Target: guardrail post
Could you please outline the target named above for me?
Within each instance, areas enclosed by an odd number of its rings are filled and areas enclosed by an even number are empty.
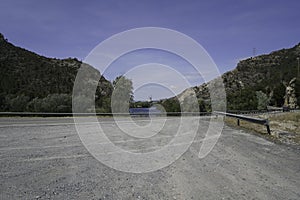
[[[240,121],[241,120],[237,119],[237,125],[240,126]]]
[[[265,126],[266,124],[267,131],[270,136],[271,133],[269,123],[269,121],[267,119]]]

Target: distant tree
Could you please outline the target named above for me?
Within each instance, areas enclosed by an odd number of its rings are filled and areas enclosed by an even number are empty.
[[[181,111],[180,104],[177,98],[172,98],[164,100],[163,100],[161,104],[164,108],[166,111],[167,112],[179,112]]]
[[[266,109],[269,102],[269,99],[267,95],[261,91],[256,91],[257,103],[258,101],[257,106],[257,108],[258,110],[262,110]]]
[[[285,90],[286,90],[285,86],[281,83],[277,85],[276,85],[273,91],[273,95],[270,100],[271,105],[277,106],[279,107],[283,106],[284,100]]]
[[[129,107],[140,108],[147,108],[151,107],[152,103],[148,101],[136,101],[138,102],[133,102],[131,106]]]
[[[4,93],[0,93],[0,110],[1,112],[6,111],[6,107],[5,102],[6,104],[5,98],[6,100],[5,96],[6,98],[6,94]]]
[[[133,100],[133,85],[132,80],[129,79],[122,75],[120,76],[118,76],[113,82],[113,86],[114,90],[116,90],[120,91],[120,95],[124,95],[124,97],[128,97],[130,102],[134,101]],[[122,89],[123,92],[121,92]]]
[[[295,93],[297,100],[297,106],[300,107],[300,78],[299,76],[296,80],[295,85]]]
[[[111,96],[113,91],[113,87],[112,84],[102,77],[101,77],[100,81],[99,81],[95,96],[95,101],[96,111],[102,113],[111,113]]]
[[[96,112],[99,113],[111,113],[111,97],[102,97],[101,100],[101,104],[97,104],[96,105]],[[97,101],[95,102],[97,103]]]
[[[75,112],[80,112],[84,113],[85,112],[89,112],[92,108],[93,99],[86,97],[88,96],[82,95],[77,95],[72,98],[74,98],[73,101],[73,106],[74,106],[73,110],[77,111]]]
[[[27,96],[23,95],[18,95],[20,96],[17,96],[13,98],[12,99],[9,95],[6,99],[6,102],[9,106],[9,110],[15,112],[21,112],[26,111],[26,106],[30,100],[31,99]]]
[[[111,103],[112,107],[112,111],[116,113],[128,113],[129,111],[129,106],[132,102],[133,104],[133,85],[132,81],[124,76],[118,76],[113,82],[113,87],[114,89],[112,94]]]
[[[72,112],[72,106],[71,102],[72,102],[70,94],[49,94],[47,97],[43,98],[35,98],[28,103],[26,107],[27,112],[28,111],[35,112],[52,112],[57,113],[68,112]]]
[[[245,89],[241,89],[233,93],[229,93],[227,96],[227,108],[230,110],[253,110],[257,109],[257,99],[255,91],[254,91],[250,88],[243,88]]]
[[[42,99],[40,99],[37,97],[33,99],[27,104],[26,109],[27,111],[34,112],[42,112]]]

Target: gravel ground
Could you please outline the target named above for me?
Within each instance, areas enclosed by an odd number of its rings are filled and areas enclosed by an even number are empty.
[[[293,146],[276,144],[245,131],[225,126],[221,136],[212,151],[203,159],[198,158],[199,149],[208,126],[208,120],[200,120],[201,125],[193,144],[180,158],[170,165],[157,171],[139,174],[122,172],[113,169],[96,160],[86,149],[82,143],[76,131],[72,118],[0,118],[0,175],[1,179],[0,186],[1,199],[300,199],[300,149]],[[174,130],[178,125],[175,118],[169,118],[161,134],[154,137],[148,142],[128,140],[129,136],[122,136],[121,132],[111,118],[98,118],[104,130],[109,133],[108,137],[122,148],[130,150],[135,147],[144,152],[140,148],[151,149],[150,143],[154,149],[160,148],[167,143],[174,135]],[[147,118],[137,122],[141,124],[147,123]]]

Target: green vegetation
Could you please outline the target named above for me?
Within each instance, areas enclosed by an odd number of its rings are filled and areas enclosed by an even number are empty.
[[[181,111],[180,106],[180,104],[177,98],[175,96],[174,98],[166,99],[159,102],[159,104],[161,104],[164,108],[166,111],[167,112],[179,112]]]
[[[266,110],[269,103],[269,99],[267,95],[261,91],[256,91],[257,103],[257,109],[260,110]]]
[[[297,57],[300,57],[300,43],[294,47],[289,49],[284,49],[277,51],[275,51],[267,55],[263,55],[241,61],[238,63],[237,68],[222,75],[227,93],[227,106],[228,110],[246,110],[265,109],[265,102],[272,106],[282,107],[283,106],[286,87],[291,80],[295,77],[297,77],[295,91],[296,91],[296,95],[298,106],[300,106],[300,79],[297,74],[297,69],[298,65],[297,61]],[[260,91],[259,95],[257,95],[256,91]],[[263,92],[266,96],[260,96]]]
[[[72,96],[73,86],[77,72],[82,63],[75,58],[62,59],[64,60],[47,58],[21,48],[15,46],[11,44],[0,34],[0,111],[12,111],[53,112],[72,112]],[[101,110],[103,112],[110,112],[110,98],[112,91],[112,84],[103,77],[99,81],[96,91],[95,104],[97,110]],[[82,96],[82,103],[87,103]]]
[[[133,103],[133,85],[132,81],[124,76],[119,76],[113,81],[113,85],[114,89],[111,98],[112,111],[115,113],[128,113],[129,111],[129,105]]]
[[[229,93],[227,93],[227,109],[230,110],[256,110],[257,108],[257,99],[255,91],[250,88],[246,88],[244,89],[240,89],[240,91]]]
[[[84,65],[89,69],[92,77],[99,77],[99,72],[92,67],[85,64],[75,58],[70,58],[61,60],[44,57],[10,44],[0,33],[0,111],[21,111],[42,112],[72,112],[72,95],[75,78],[80,67]],[[286,87],[290,80],[297,76],[297,57],[300,57],[300,43],[293,48],[276,51],[268,55],[263,55],[241,61],[238,63],[237,68],[222,75],[227,96],[227,110],[263,110],[268,105],[280,107],[283,106]],[[95,99],[87,99],[88,88],[92,88],[96,84],[85,77],[82,83],[82,92],[75,97],[83,112],[91,110],[89,106],[91,101],[95,101],[95,107],[97,112],[102,112],[107,113],[111,112],[111,105],[118,106],[122,104],[132,107],[150,107],[153,102],[133,102],[132,85],[132,81],[123,76],[119,76],[112,84],[103,77],[101,77],[96,86]],[[205,84],[193,88],[198,99],[199,109],[202,113],[211,111],[211,103],[207,86],[209,84]],[[180,105],[177,97],[161,100],[157,103],[162,104],[167,112],[181,112]],[[295,90],[298,106],[300,105],[300,77],[298,77],[295,84]],[[117,101],[125,99],[125,104]],[[112,95],[116,101],[111,102]]]

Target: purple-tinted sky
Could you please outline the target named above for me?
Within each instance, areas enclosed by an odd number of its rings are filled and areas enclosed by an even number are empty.
[[[256,48],[256,54],[263,54],[278,49],[291,47],[300,42],[300,0],[294,0],[219,0],[191,0],[111,0],[107,1],[97,0],[92,1],[56,0],[51,1],[33,0],[2,0],[0,10],[0,31],[12,43],[45,56],[58,58],[75,57],[83,60],[92,49],[102,41],[117,33],[133,28],[150,26],[155,27],[162,27],[177,30],[193,38],[205,48],[214,60],[222,73],[234,68],[239,60],[253,55],[253,48]]]

